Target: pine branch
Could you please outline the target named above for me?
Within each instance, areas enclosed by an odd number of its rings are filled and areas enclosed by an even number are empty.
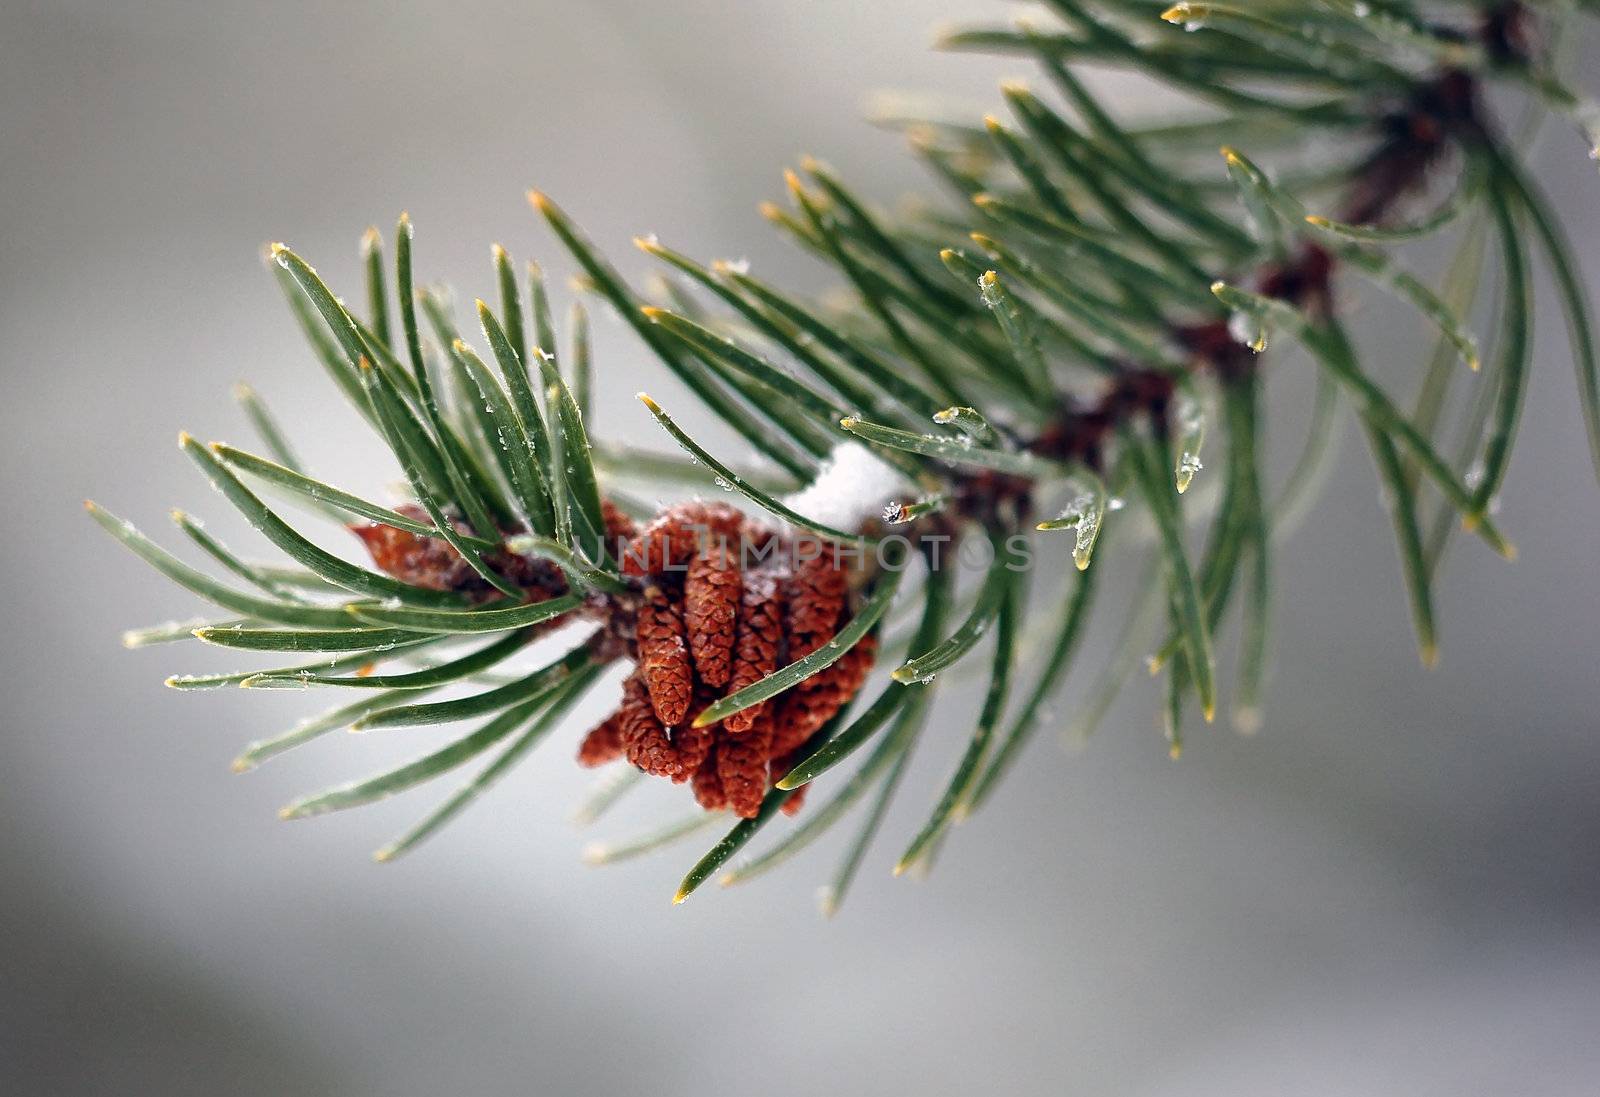
[[[730,262],[703,262],[643,237],[637,245],[669,274],[661,304],[648,304],[549,197],[530,191],[531,203],[584,272],[584,288],[617,313],[694,396],[760,456],[746,468],[705,447],[646,395],[640,399],[687,461],[594,436],[587,309],[576,303],[563,342],[540,268],[492,248],[493,304],[476,301],[481,351],[459,329],[445,296],[415,287],[411,220],[401,215],[390,269],[376,230],[362,238],[365,314],[358,317],[297,253],[273,244],[270,263],[321,368],[394,454],[410,496],[391,505],[369,501],[312,476],[252,389],[237,394],[268,455],[180,439],[204,475],[294,567],[250,563],[181,511],[178,528],[227,578],[193,568],[92,503],[93,518],[157,571],[232,616],[127,632],[128,647],[197,639],[246,651],[316,653],[293,666],[167,679],[174,688],[350,689],[359,697],[246,750],[243,770],[332,731],[485,721],[398,769],[295,801],[291,818],[355,806],[423,784],[495,748],[492,761],[377,857],[388,861],[433,835],[547,738],[611,666],[629,667],[618,709],[581,741],[580,762],[618,765],[580,815],[594,820],[645,773],[689,784],[703,814],[591,854],[599,862],[638,857],[729,817],[733,828],[683,878],[678,902],[847,763],[855,768],[800,825],[723,881],[754,877],[867,805],[825,902],[836,910],[880,829],[950,669],[986,668],[983,708],[895,869],[928,868],[957,825],[995,795],[1072,668],[1109,569],[1148,557],[1113,658],[1077,711],[1082,735],[1104,714],[1148,642],[1173,757],[1191,703],[1210,721],[1221,701],[1214,650],[1236,605],[1242,634],[1231,717],[1243,731],[1261,723],[1275,550],[1325,466],[1341,392],[1353,403],[1389,506],[1421,659],[1432,666],[1441,645],[1435,593],[1440,558],[1457,527],[1509,558],[1514,551],[1494,518],[1531,385],[1534,260],[1551,273],[1569,329],[1581,408],[1600,478],[1600,373],[1583,277],[1561,224],[1485,104],[1502,87],[1600,143],[1600,109],[1571,86],[1538,42],[1598,5],[1321,0],[1230,4],[1052,0],[1055,21],[947,31],[944,47],[1032,57],[1053,94],[1010,81],[1000,89],[1008,114],[964,121],[891,112],[947,198],[890,217],[815,159],[784,175],[793,210],[764,205],[768,220],[835,269],[846,292],[818,301],[791,295]],[[1409,413],[1344,330],[1357,280],[1394,296],[1439,336]],[[1264,362],[1283,343],[1298,344],[1319,376],[1304,453],[1278,487],[1262,459]],[[1097,98],[1078,70],[1085,62],[1129,68],[1213,113],[1202,120],[1133,127]],[[356,534],[372,566],[353,564],[278,515],[254,483]],[[1438,292],[1396,258],[1415,242],[1460,232],[1460,262]],[[686,499],[636,525],[625,489],[640,480],[678,484]],[[1066,574],[1061,608],[1035,608],[1028,571]],[[864,690],[873,664],[891,647],[909,656],[877,690]],[[1497,256],[1499,296],[1476,308],[1484,252]],[[1023,640],[1037,616],[1055,633],[1036,661]],[[732,494],[717,503],[687,497],[712,485]],[[1221,165],[1194,149],[1223,143]]]

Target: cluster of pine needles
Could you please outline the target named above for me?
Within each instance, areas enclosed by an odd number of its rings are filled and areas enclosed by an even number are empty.
[[[260,653],[305,653],[310,662],[267,670],[170,678],[174,688],[342,688],[357,699],[246,750],[242,770],[335,731],[486,721],[400,768],[300,799],[284,812],[299,817],[372,802],[490,756],[481,770],[377,856],[387,861],[437,831],[550,735],[614,659],[585,644],[530,672],[505,669],[535,634],[628,598],[637,587],[605,545],[603,506],[630,508],[629,484],[666,480],[683,492],[732,492],[770,520],[836,544],[882,552],[891,532],[935,529],[991,547],[981,575],[931,565],[921,547],[871,575],[838,642],[717,703],[719,715],[774,697],[821,670],[870,632],[899,669],[814,735],[789,773],[687,873],[678,900],[715,875],[742,881],[783,861],[866,803],[824,903],[836,907],[855,876],[924,734],[940,672],[984,649],[987,684],[975,725],[895,869],[929,867],[954,823],[985,804],[1041,725],[1086,630],[1105,567],[1130,562],[1136,603],[1112,611],[1123,631],[1097,678],[1072,705],[1077,734],[1087,734],[1140,663],[1163,675],[1165,735],[1176,756],[1191,708],[1210,721],[1220,704],[1213,640],[1237,605],[1241,640],[1228,709],[1241,729],[1257,723],[1269,647],[1273,548],[1306,508],[1345,407],[1357,418],[1385,494],[1422,661],[1436,658],[1434,587],[1448,544],[1464,531],[1508,558],[1514,550],[1495,518],[1533,370],[1533,266],[1545,265],[1568,322],[1580,404],[1600,475],[1600,394],[1592,323],[1573,251],[1518,146],[1548,115],[1577,125],[1591,151],[1600,145],[1600,110],[1563,81],[1553,44],[1576,39],[1597,0],[1533,3],[1292,0],[1223,4],[1051,0],[1037,17],[943,33],[941,47],[1027,57],[1040,68],[1041,85],[1003,84],[1004,111],[979,122],[888,104],[876,121],[902,131],[935,182],[924,199],[885,214],[819,161],[787,174],[790,204],[763,206],[767,219],[838,273],[844,290],[821,301],[791,295],[729,262],[702,263],[650,237],[637,242],[663,274],[641,295],[544,194],[529,198],[583,272],[562,340],[540,270],[494,248],[495,304],[476,305],[484,356],[460,332],[448,296],[413,282],[411,223],[401,216],[389,265],[376,232],[365,238],[365,307],[347,305],[294,250],[273,244],[270,265],[326,375],[396,456],[410,499],[389,507],[312,477],[254,391],[238,390],[264,453],[182,437],[183,451],[289,564],[250,563],[181,512],[176,523],[224,577],[192,567],[92,503],[92,516],[150,565],[229,616],[128,633],[130,647],[187,639]],[[708,451],[653,399],[644,405],[687,458],[590,437],[591,365],[586,300],[608,306],[750,454],[733,462]],[[344,526],[358,520],[444,541],[471,569],[475,593],[417,586],[325,550],[280,516],[257,489]],[[840,529],[798,509],[797,496],[847,445],[866,446],[912,489],[872,522]],[[1374,375],[1345,326],[1357,283],[1404,301],[1436,335],[1436,349],[1408,380]],[[1280,370],[1301,363],[1316,376],[1299,457],[1282,477],[1265,467],[1262,385],[1281,347]],[[1108,106],[1081,74],[1090,66],[1129,69],[1163,87],[1193,120],[1132,122]],[[865,759],[758,858],[724,869],[795,792],[859,755]],[[651,850],[728,816],[700,813],[593,854],[609,861]],[[1399,262],[1408,243],[1451,235],[1456,251],[1437,286]],[[550,569],[561,586],[534,597],[498,563],[508,553]],[[581,812],[592,821],[636,781],[621,764]],[[1039,560],[1072,558],[1076,568],[1016,567],[1018,537]],[[1065,572],[1058,605],[1028,587]],[[1495,124],[1494,109],[1526,112],[1508,133]]]

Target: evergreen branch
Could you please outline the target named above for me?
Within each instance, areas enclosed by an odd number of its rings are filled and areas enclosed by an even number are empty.
[[[492,760],[376,856],[388,861],[438,831],[546,739],[613,661],[632,662],[620,709],[585,738],[579,757],[689,783],[705,813],[596,853],[607,862],[644,854],[730,815],[738,820],[682,881],[680,903],[816,782],[874,740],[864,760],[801,824],[723,882],[764,873],[866,806],[823,901],[831,914],[856,878],[906,776],[943,677],[996,633],[981,712],[894,870],[927,869],[957,823],[996,794],[1072,669],[1104,571],[1122,569],[1140,520],[1108,545],[1103,526],[1125,490],[1144,503],[1155,543],[1108,663],[1074,708],[1073,733],[1093,731],[1151,639],[1169,752],[1179,754],[1191,694],[1209,722],[1217,705],[1214,643],[1235,603],[1242,617],[1232,718],[1241,731],[1260,724],[1278,551],[1328,462],[1342,393],[1351,398],[1389,508],[1421,657],[1434,663],[1439,560],[1457,522],[1507,557],[1514,551],[1490,515],[1506,480],[1533,378],[1534,257],[1549,268],[1568,325],[1581,411],[1600,478],[1600,370],[1585,285],[1566,232],[1489,113],[1498,86],[1600,135],[1600,113],[1533,44],[1532,20],[1600,5],[1352,3],[1161,3],[1156,0],[1050,0],[1056,23],[952,31],[941,45],[1033,58],[1066,105],[1060,109],[1015,80],[1000,86],[1009,120],[886,115],[957,204],[886,212],[831,168],[809,157],[784,178],[794,207],[761,212],[837,275],[849,298],[794,296],[730,262],[703,262],[643,237],[635,243],[671,276],[648,305],[560,208],[536,190],[529,201],[583,272],[581,289],[603,299],[705,408],[778,471],[737,469],[710,453],[647,395],[640,399],[688,458],[649,454],[596,433],[588,310],[574,302],[564,343],[542,268],[491,247],[493,291],[475,307],[488,361],[463,342],[444,295],[415,286],[411,219],[399,216],[389,268],[376,230],[362,236],[359,317],[295,251],[273,244],[270,266],[321,369],[396,457],[412,499],[387,507],[313,477],[253,389],[235,390],[267,456],[183,436],[181,446],[211,482],[290,563],[253,563],[178,510],[178,529],[225,579],[194,568],[93,503],[89,515],[143,561],[223,614],[126,632],[130,648],[194,638],[231,649],[317,653],[299,666],[168,678],[174,689],[355,689],[357,699],[246,748],[242,770],[338,729],[410,726],[486,717],[484,725],[401,767],[295,801],[294,818],[368,803],[443,775],[494,749]],[[1349,272],[1389,293],[1439,334],[1406,412],[1348,335]],[[1274,493],[1263,448],[1265,366],[1281,335],[1305,349],[1317,374],[1303,450]],[[1214,113],[1131,126],[1079,77],[1083,62],[1130,68]],[[360,535],[374,566],[356,564],[312,541],[255,494],[249,479]],[[614,489],[623,478],[730,490],[762,513],[687,498],[652,514]],[[881,645],[913,539],[929,566],[917,624]],[[1398,257],[1465,224],[1462,247],[1442,292],[1406,269]],[[1050,566],[1073,559],[1060,609],[1034,609],[1021,568],[1037,548]],[[539,636],[581,621],[587,638],[543,668],[503,669]],[[957,568],[929,548],[941,541],[997,549],[954,609]],[[1013,705],[1030,620],[1054,613],[1050,642]],[[909,657],[861,704],[870,662],[905,643]],[[1481,258],[1493,243],[1502,292],[1475,311]],[[809,572],[801,537],[818,537],[852,562]],[[597,817],[630,783],[610,778],[581,814]],[[1221,469],[1215,491],[1190,491],[1203,459]],[[1205,173],[1201,147],[1222,143],[1226,171]],[[434,702],[431,692],[465,683],[476,691]],[[442,351],[422,343],[419,307]],[[1454,422],[1460,448],[1438,438]]]

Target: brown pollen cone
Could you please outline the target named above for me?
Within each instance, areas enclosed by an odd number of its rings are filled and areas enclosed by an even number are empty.
[[[346,527],[363,542],[378,569],[406,583],[426,589],[457,591],[480,601],[499,595],[443,537],[419,535],[380,522]],[[539,601],[565,593],[568,585],[558,569],[548,561],[511,553],[502,545],[484,554],[484,561],[500,575],[527,592],[529,601]],[[398,512],[418,522],[431,522],[429,515],[414,503],[397,507]],[[457,522],[454,529],[464,534],[472,532],[469,527]],[[555,627],[553,621],[537,631],[548,631]]]
[[[715,723],[702,727],[695,727],[691,719],[686,721],[672,729],[672,741],[677,752],[686,777],[697,770],[711,753],[719,735],[720,725]],[[695,718],[718,698],[718,690],[701,682],[696,682],[691,712]]]
[[[634,519],[608,499],[602,498],[601,509],[608,550],[615,547],[636,535],[637,529]]]
[[[731,675],[738,612],[742,586],[736,549],[724,544],[713,544],[707,546],[689,565],[684,587],[684,619],[695,672],[699,680],[710,686],[719,687],[727,685]]]
[[[783,755],[797,749],[854,698],[864,684],[875,661],[877,642],[876,635],[868,635],[827,668],[804,680],[780,697],[774,721],[776,729],[772,749],[774,755]]]
[[[707,811],[720,811],[726,809],[729,805],[719,774],[717,755],[714,750],[695,772],[691,780],[691,788],[700,807]]]
[[[725,795],[727,807],[742,818],[753,818],[759,810],[768,786],[768,764],[772,734],[772,723],[769,716],[764,716],[743,734],[734,735],[725,732],[720,736],[714,756],[721,787]]]
[[[650,522],[624,548],[621,563],[624,574],[635,576],[659,574],[669,569],[682,567],[697,555],[705,543],[736,543],[744,518],[738,510],[726,504],[691,501],[668,508]]]
[[[471,567],[449,543],[440,537],[424,536],[381,523],[352,525],[347,528],[362,541],[379,570],[401,581],[420,588],[443,591],[460,589],[479,579]],[[427,514],[413,504],[399,507],[399,512],[418,521],[428,521]]]
[[[777,669],[784,636],[784,604],[782,587],[770,573],[746,572],[743,576],[743,586],[736,642],[727,690],[730,694],[757,682]],[[726,732],[740,734],[750,730],[767,707],[768,702],[762,702],[727,717],[723,722]]]
[[[666,726],[676,726],[684,721],[692,698],[693,677],[683,620],[678,608],[660,586],[652,584],[646,588],[637,616],[636,633],[639,671],[648,690],[657,718]]]
[[[581,766],[591,768],[599,766],[621,757],[623,750],[623,712],[619,709],[591,730],[580,744],[577,759]]]
[[[628,762],[648,774],[676,779],[682,771],[682,766],[665,728],[657,717],[641,675],[637,670],[625,682],[622,706],[619,713],[622,743]]]
[[[823,543],[807,547],[818,549],[817,554],[796,562],[788,581],[786,632],[788,643],[788,658],[791,662],[813,653],[834,635],[839,617],[845,606],[847,591],[847,576],[839,565],[833,545]]]

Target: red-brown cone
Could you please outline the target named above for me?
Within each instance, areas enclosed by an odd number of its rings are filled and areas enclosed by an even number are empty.
[[[655,518],[625,547],[621,563],[624,574],[636,576],[659,574],[670,568],[682,567],[697,555],[705,543],[728,543],[737,549],[737,539],[744,520],[740,512],[727,504],[692,501],[670,507]]]
[[[743,576],[743,587],[737,637],[727,692],[731,694],[762,679],[777,669],[784,636],[783,588],[769,572],[746,572]],[[722,724],[729,733],[740,734],[749,730],[767,708],[768,702],[762,702],[727,717]]]
[[[796,561],[788,582],[786,629],[788,644],[788,660],[792,662],[814,652],[834,635],[839,617],[844,608],[847,594],[847,579],[832,545],[811,543],[804,546],[809,557]]]
[[[868,635],[827,668],[810,677],[780,696],[774,720],[776,729],[772,749],[774,754],[781,755],[798,748],[854,698],[865,682],[875,661],[877,642],[876,635]]]
[[[648,774],[673,778],[679,777],[682,767],[665,728],[658,719],[641,676],[637,671],[624,683],[624,697],[620,713],[622,742],[628,761]]]
[[[634,519],[608,499],[601,498],[602,516],[608,549],[615,549],[622,543],[634,537],[638,531]]]
[[[379,570],[410,585],[433,590],[457,590],[478,578],[470,565],[441,537],[423,536],[381,523],[350,525],[349,530],[362,541]],[[427,521],[427,514],[413,504],[400,507],[399,512],[418,521]]]
[[[713,543],[690,563],[684,586],[684,620],[695,671],[700,682],[720,688],[729,682],[736,637],[737,616],[741,594],[741,583],[737,548]]]
[[[581,766],[593,768],[615,760],[623,754],[623,712],[619,709],[590,731],[579,746],[578,761]]]
[[[744,733],[736,735],[724,732],[719,739],[715,755],[718,774],[728,807],[741,818],[753,818],[758,812],[768,786],[768,760],[770,753],[772,726],[770,718],[763,717]]]
[[[685,720],[692,697],[693,676],[682,616],[665,591],[659,586],[652,584],[646,588],[637,616],[636,635],[638,650],[638,666],[658,719],[667,726],[676,726]]]
[[[720,779],[716,752],[712,753],[695,772],[691,781],[691,787],[697,802],[705,811],[720,811],[728,807],[727,797]]]
[[[691,719],[673,728],[671,738],[686,777],[697,771],[711,753],[720,733],[720,725],[715,723],[702,727],[694,727]],[[696,683],[690,716],[695,717],[719,697],[719,690],[702,683]]]

